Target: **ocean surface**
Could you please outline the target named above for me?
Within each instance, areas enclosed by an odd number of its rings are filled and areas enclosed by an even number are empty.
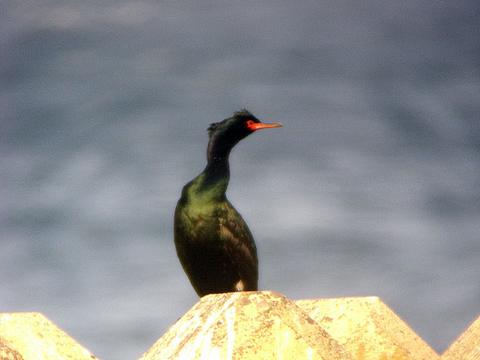
[[[246,107],[262,120],[283,122],[284,128],[256,133],[236,146],[231,157],[231,181],[227,196],[247,221],[255,237],[259,251],[261,288],[278,291],[293,299],[378,295],[436,350],[442,352],[480,313],[480,1],[437,1],[226,1],[40,1],[1,1],[0,14],[0,312],[40,311],[99,357],[106,360],[136,359],[198,300],[176,258],[172,233],[173,211],[183,185],[204,168],[208,124],[228,117],[232,112]]]

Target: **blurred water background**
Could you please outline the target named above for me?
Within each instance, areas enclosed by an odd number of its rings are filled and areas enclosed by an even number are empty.
[[[177,260],[172,239],[172,215],[181,187],[204,168],[208,123],[221,120],[244,106],[265,121],[281,121],[285,128],[257,133],[238,145],[231,156],[232,176],[228,196],[250,225],[258,244],[262,287],[296,298],[378,295],[440,353],[480,312],[480,22],[480,2],[475,0],[443,1],[221,1],[1,1],[0,6],[0,311],[41,311],[102,359],[136,359],[198,300]]]

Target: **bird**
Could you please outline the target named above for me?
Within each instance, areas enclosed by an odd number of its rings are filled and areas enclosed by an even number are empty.
[[[211,124],[208,128],[209,140],[207,148],[207,165],[201,173],[183,187],[182,192],[175,209],[174,220],[174,242],[178,258],[195,291],[200,297],[210,294],[244,291],[258,291],[258,260],[256,246],[252,234],[243,218],[226,197],[226,192],[230,178],[229,161],[230,152],[238,142],[258,130],[282,127],[281,123],[263,123],[247,110],[242,109],[223,121]]]

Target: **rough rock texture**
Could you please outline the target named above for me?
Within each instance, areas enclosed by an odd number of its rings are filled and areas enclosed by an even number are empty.
[[[480,360],[480,317],[470,325],[465,331],[443,354],[441,358],[443,360]]]
[[[96,359],[90,352],[81,346],[65,333],[56,326],[40,313],[0,313],[0,359],[23,360],[64,360],[69,359],[73,360]]]
[[[356,298],[348,298],[305,300],[296,301],[296,304],[306,312],[317,322],[356,359],[367,360],[432,360],[439,359],[438,355],[395,314],[377,297],[360,297]]]
[[[13,346],[6,342],[4,339],[0,338],[0,360],[24,360],[20,353],[13,348]]]
[[[440,357],[377,297],[341,298],[292,301],[279,294],[271,292],[241,292],[205,296],[144,354],[141,360],[196,359],[260,359],[381,360],[480,360],[480,316]],[[0,313],[0,360],[74,360],[97,359],[91,353],[76,342],[42,315],[38,313]]]
[[[239,292],[235,293],[209,295],[204,297],[178,321],[169,330],[165,335],[158,340],[148,352],[143,355],[142,360],[188,359],[240,359],[244,360],[279,359],[316,359],[329,360],[352,359],[340,345],[318,324],[309,317],[293,302],[281,295],[271,292]]]

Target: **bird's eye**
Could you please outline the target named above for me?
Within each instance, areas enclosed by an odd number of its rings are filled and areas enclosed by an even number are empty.
[[[255,123],[254,121],[250,119],[251,120],[247,120],[246,123],[245,122],[247,128],[251,129]]]

